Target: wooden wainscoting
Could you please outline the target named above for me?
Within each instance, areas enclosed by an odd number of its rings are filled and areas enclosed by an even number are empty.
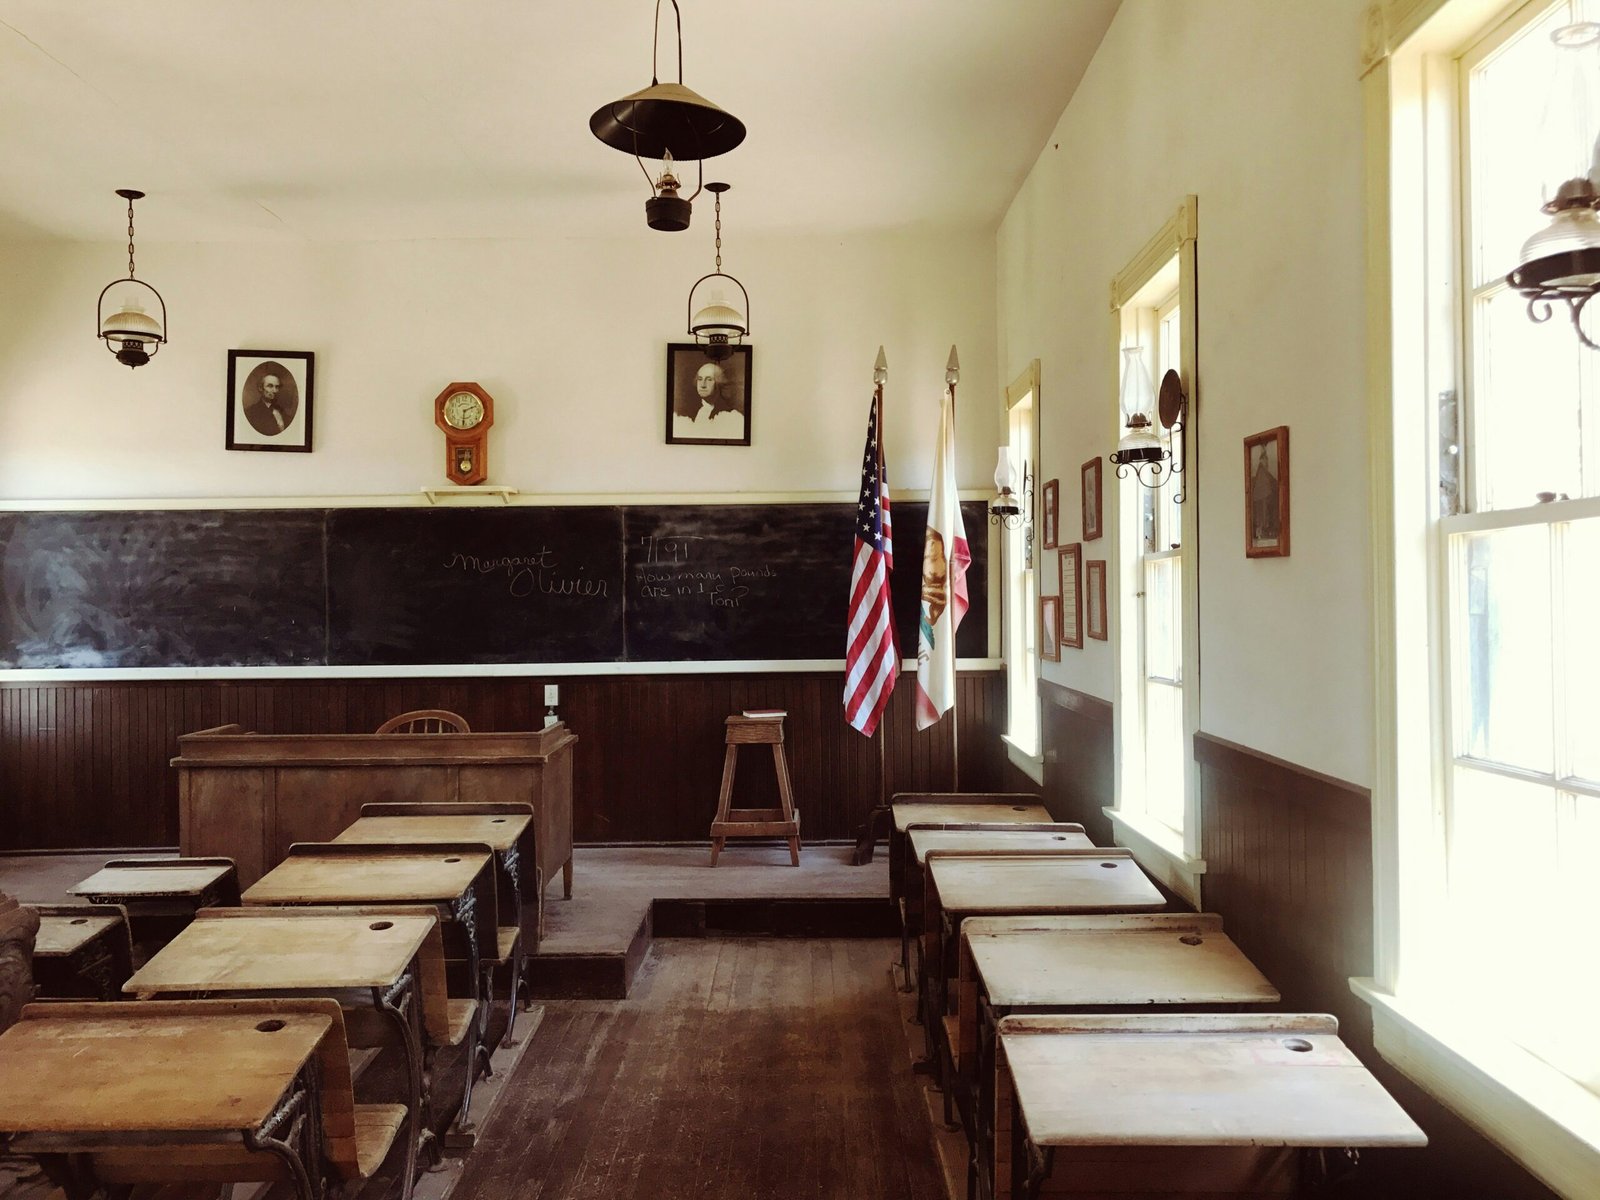
[[[398,712],[419,708],[453,709],[481,731],[533,729],[543,724],[542,684],[561,685],[560,715],[579,737],[574,774],[574,837],[581,842],[705,840],[716,802],[723,752],[723,718],[746,707],[786,708],[787,759],[808,840],[852,838],[880,793],[878,744],[849,729],[842,717],[842,675],[835,673],[537,678],[498,677],[384,680],[171,681],[0,685],[0,850],[177,845],[176,772],[168,766],[181,734],[231,722],[263,733],[370,732]],[[926,733],[914,731],[914,676],[903,676],[885,718],[886,791],[951,789],[953,722],[948,718]],[[999,737],[1006,721],[1003,672],[960,673],[957,706],[962,788],[1000,788],[1006,763]],[[745,752],[735,786],[757,806],[776,795],[771,761]]]
[[[1372,972],[1372,883],[1370,791],[1202,732],[1194,738],[1194,755],[1199,766],[1202,854],[1208,866],[1202,885],[1205,908],[1223,914],[1229,935],[1276,985],[1291,1009],[1335,1012],[1343,1023],[1365,1020],[1365,1005],[1350,993],[1346,980]]]
[[[1114,802],[1114,750],[1111,702],[1047,681],[1040,681],[1045,803],[1057,820],[1079,822],[1097,845],[1113,845],[1111,825],[1102,810]],[[1018,790],[1034,790],[1030,780],[1029,786]]]

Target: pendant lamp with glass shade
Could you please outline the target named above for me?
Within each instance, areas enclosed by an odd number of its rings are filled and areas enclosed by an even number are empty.
[[[1596,162],[1600,130],[1600,22],[1581,19],[1555,29],[1550,36],[1558,51],[1538,135],[1544,144],[1541,186],[1542,209],[1550,221],[1524,242],[1517,267],[1507,276],[1507,283],[1527,300],[1529,317],[1538,324],[1550,320],[1555,302],[1565,303],[1579,340],[1592,349],[1600,348],[1582,329],[1580,319],[1585,304],[1600,288],[1600,165]]]
[[[740,344],[749,331],[749,303],[747,291],[739,280],[721,270],[721,197],[732,185],[714,181],[705,186],[716,196],[715,245],[715,271],[701,277],[691,288],[687,302],[688,332],[695,342],[704,346],[707,358],[716,361],[729,357],[732,347]],[[733,288],[737,288],[742,305],[732,297]]]
[[[146,194],[135,189],[118,189],[116,193],[127,201],[128,233],[128,274],[126,278],[112,281],[101,291],[97,308],[97,334],[117,360],[130,368],[144,366],[167,340],[166,332],[167,324],[164,300],[156,289],[135,277],[133,202]]]
[[[635,157],[653,192],[646,202],[647,225],[656,230],[679,231],[689,227],[692,201],[699,194],[704,160],[724,154],[741,144],[747,131],[739,119],[683,85],[681,14],[676,0],[671,0],[678,45],[678,82],[660,83],[656,69],[660,2],[656,1],[652,56],[652,84],[597,109],[590,119],[590,129],[602,143]],[[685,184],[684,164],[696,163],[697,187],[687,198],[679,195]]]

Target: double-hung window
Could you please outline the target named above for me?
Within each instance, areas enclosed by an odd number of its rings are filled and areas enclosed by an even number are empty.
[[[1114,667],[1115,778],[1116,806],[1109,811],[1118,840],[1134,848],[1142,864],[1178,892],[1198,904],[1201,861],[1192,738],[1198,724],[1198,600],[1195,571],[1195,465],[1185,454],[1183,426],[1191,417],[1160,436],[1172,456],[1157,475],[1119,472],[1109,463],[1102,465],[1107,507],[1117,513],[1103,541],[1084,543],[1083,557],[1112,559],[1109,581]],[[1194,260],[1196,205],[1192,196],[1113,284],[1113,325],[1119,387],[1109,402],[1120,418],[1121,372],[1142,368],[1154,386],[1172,369],[1190,394],[1194,388]]]
[[[1356,986],[1375,1006],[1377,1047],[1559,1191],[1580,1195],[1600,1174],[1600,966],[1590,901],[1600,846],[1600,353],[1581,345],[1563,304],[1543,322],[1505,281],[1526,238],[1542,227],[1543,139],[1561,53],[1550,34],[1583,16],[1568,0],[1536,0],[1495,13],[1479,0],[1427,0],[1412,32],[1367,79],[1388,106],[1389,205],[1375,220],[1374,275],[1388,288],[1390,329],[1374,343],[1387,384],[1375,394],[1376,574],[1378,597],[1378,774],[1375,783],[1376,980]],[[1600,329],[1600,305],[1584,320],[1592,338]]]
[[[1033,525],[1024,521],[1013,528],[1002,526],[1005,615],[1003,636],[1007,673],[1008,724],[1006,738],[1010,760],[1041,784],[1037,638],[1038,610],[1037,547]],[[1015,476],[1025,486],[1031,486],[1036,463],[1039,362],[1035,361],[1005,390],[1006,447]]]

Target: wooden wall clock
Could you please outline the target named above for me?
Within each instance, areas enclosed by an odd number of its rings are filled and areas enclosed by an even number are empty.
[[[483,483],[487,477],[487,453],[488,431],[493,424],[493,399],[482,387],[472,382],[452,382],[435,399],[436,424],[446,437],[446,475],[451,483],[462,486]]]

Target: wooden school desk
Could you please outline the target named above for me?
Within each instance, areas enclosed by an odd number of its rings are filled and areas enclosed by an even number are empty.
[[[1021,1014],[1146,1011],[1156,1008],[1201,1011],[1259,1009],[1279,1002],[1279,993],[1223,933],[1221,918],[1213,914],[1142,913],[970,918],[961,928],[956,989],[958,1043],[954,1057],[957,1108],[966,1115],[974,1175],[982,1198],[1010,1195],[1009,1141],[995,1142],[997,1103],[1009,1113],[1009,1092],[996,1078],[996,1025],[1004,1016]],[[998,1155],[1006,1158],[998,1188],[995,1175]]]
[[[923,873],[927,851],[931,849],[968,849],[973,850],[1093,848],[1092,842],[1078,823],[1040,822],[942,821],[925,823],[919,817],[908,822],[904,832],[901,895],[898,908],[902,927],[901,964],[905,980],[903,991],[913,990],[908,952],[911,943],[922,936]]]
[[[536,880],[533,891],[534,915],[531,921],[524,917],[523,842],[532,827],[533,811],[530,805],[511,803],[460,804],[365,804],[360,818],[334,838],[336,843],[391,845],[422,843],[481,843],[495,853],[498,912],[493,959],[509,966],[507,1043],[512,1045],[519,1000],[525,988],[527,956],[543,936],[543,889]],[[491,949],[485,935],[484,950]]]
[[[32,907],[41,920],[32,955],[37,998],[42,999],[87,999],[110,1000],[119,997],[122,984],[132,972],[132,945],[126,911],[117,905],[48,905]]]
[[[904,893],[904,875],[907,826],[913,822],[920,824],[967,821],[1048,823],[1053,819],[1035,794],[1014,793],[896,793],[891,800],[891,819],[889,850],[891,901],[898,902]]]
[[[1009,1016],[999,1023],[1001,1066],[1011,1081],[1012,1196],[1066,1193],[1169,1196],[1190,1191],[1244,1196],[1290,1195],[1312,1183],[1325,1161],[1295,1148],[1422,1147],[1427,1138],[1337,1037],[1337,1020],[1326,1015],[1220,1014]]]
[[[0,1038],[0,1137],[13,1152],[33,1155],[71,1200],[91,1200],[103,1184],[287,1179],[300,1200],[319,1200],[325,1175],[349,1183],[369,1175],[383,1159],[399,1126],[398,1105],[354,1105],[340,1009],[332,1000],[261,1000],[33,1005],[24,1009],[21,1020]]]
[[[466,1084],[453,1142],[464,1143],[472,1136],[468,1114],[479,1061],[487,1059],[487,1003],[482,990],[480,915],[497,911],[491,851],[484,845],[470,842],[399,846],[373,846],[357,844],[296,844],[287,858],[243,893],[245,906],[427,904],[436,909],[443,929],[450,994],[478,1004],[467,1049]]]
[[[115,859],[68,891],[98,905],[120,905],[126,910],[136,956],[151,954],[182,928],[199,908],[239,904],[239,885],[234,863],[228,858]]]
[[[924,874],[923,951],[919,974],[919,1006],[923,1015],[929,1055],[947,1081],[945,1092],[947,1117],[952,1103],[957,1037],[948,984],[956,969],[956,949],[963,920],[977,916],[1124,912],[1161,909],[1167,902],[1125,848],[1089,849],[972,851],[937,849],[927,852]]]
[[[281,910],[242,908],[205,910],[125,984],[123,990],[132,996],[163,999],[266,993],[365,1000],[404,1053],[408,1079],[406,1179],[402,1196],[409,1200],[426,1106],[423,1055],[423,1021],[433,1024],[429,1043],[448,1037],[443,957],[437,918],[431,909],[376,909],[362,914],[331,910]],[[353,1038],[359,1024],[352,1013],[346,1019]]]

